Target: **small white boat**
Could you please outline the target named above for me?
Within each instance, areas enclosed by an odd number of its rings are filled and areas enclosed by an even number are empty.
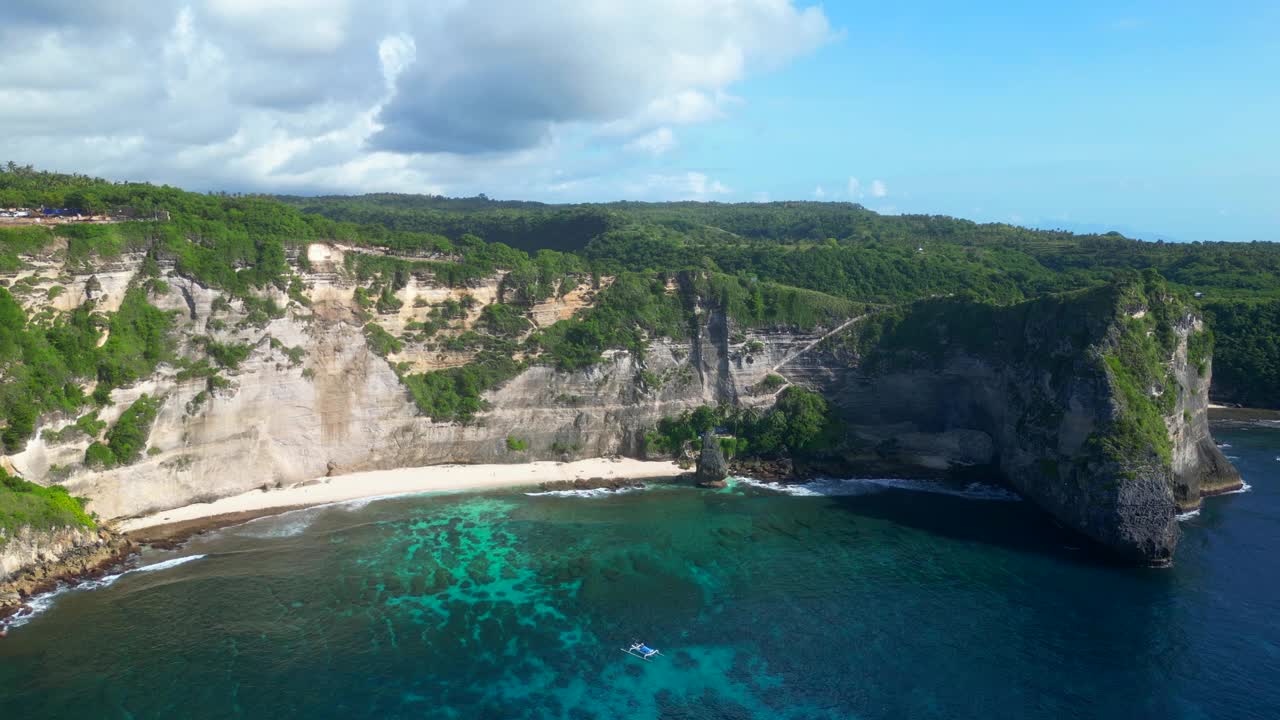
[[[659,650],[652,648],[641,642],[634,642],[629,648],[623,648],[623,652],[649,662],[653,656],[661,655]]]

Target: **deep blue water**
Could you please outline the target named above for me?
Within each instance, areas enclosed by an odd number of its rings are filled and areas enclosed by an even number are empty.
[[[1210,499],[1200,516],[1188,519],[1173,569],[1147,570],[1113,566],[1091,555],[1026,503],[986,499],[987,493],[940,494],[856,482],[818,488],[852,494],[795,496],[741,484],[722,492],[669,487],[606,497],[526,496],[520,492],[420,497],[310,510],[220,531],[173,553],[148,553],[142,564],[204,556],[148,572],[131,572],[96,590],[67,592],[0,643],[0,718],[435,718],[540,717],[713,718],[1279,718],[1280,698],[1280,429],[1218,429],[1253,491]],[[648,664],[620,652],[634,638],[658,647],[664,654]]]

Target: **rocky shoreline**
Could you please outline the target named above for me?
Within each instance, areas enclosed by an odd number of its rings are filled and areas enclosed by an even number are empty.
[[[61,584],[73,584],[98,578],[108,574],[137,551],[140,546],[131,539],[107,529],[99,529],[94,542],[74,549],[56,560],[43,562],[26,567],[10,579],[0,584],[0,621],[30,612],[29,602],[32,597],[55,589]]]

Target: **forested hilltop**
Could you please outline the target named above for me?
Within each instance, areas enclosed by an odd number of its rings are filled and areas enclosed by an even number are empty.
[[[598,271],[666,271],[684,268],[710,268],[737,276],[772,281],[866,303],[901,303],[927,297],[948,296],[1004,304],[1057,292],[1099,286],[1125,271],[1155,270],[1198,301],[1216,334],[1213,399],[1255,407],[1280,407],[1280,243],[1173,243],[1136,241],[1116,233],[1084,235],[926,215],[885,216],[853,203],[784,202],[731,204],[690,202],[559,205],[417,195],[378,194],[352,197],[280,197],[304,213],[367,227],[459,237],[470,234],[532,252],[547,248],[576,254]]]

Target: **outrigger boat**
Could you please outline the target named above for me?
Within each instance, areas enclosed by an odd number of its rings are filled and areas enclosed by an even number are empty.
[[[624,648],[623,651],[630,655],[632,655],[646,661],[650,661],[652,657],[660,654],[659,650],[648,647],[644,642],[635,642],[628,648]]]

